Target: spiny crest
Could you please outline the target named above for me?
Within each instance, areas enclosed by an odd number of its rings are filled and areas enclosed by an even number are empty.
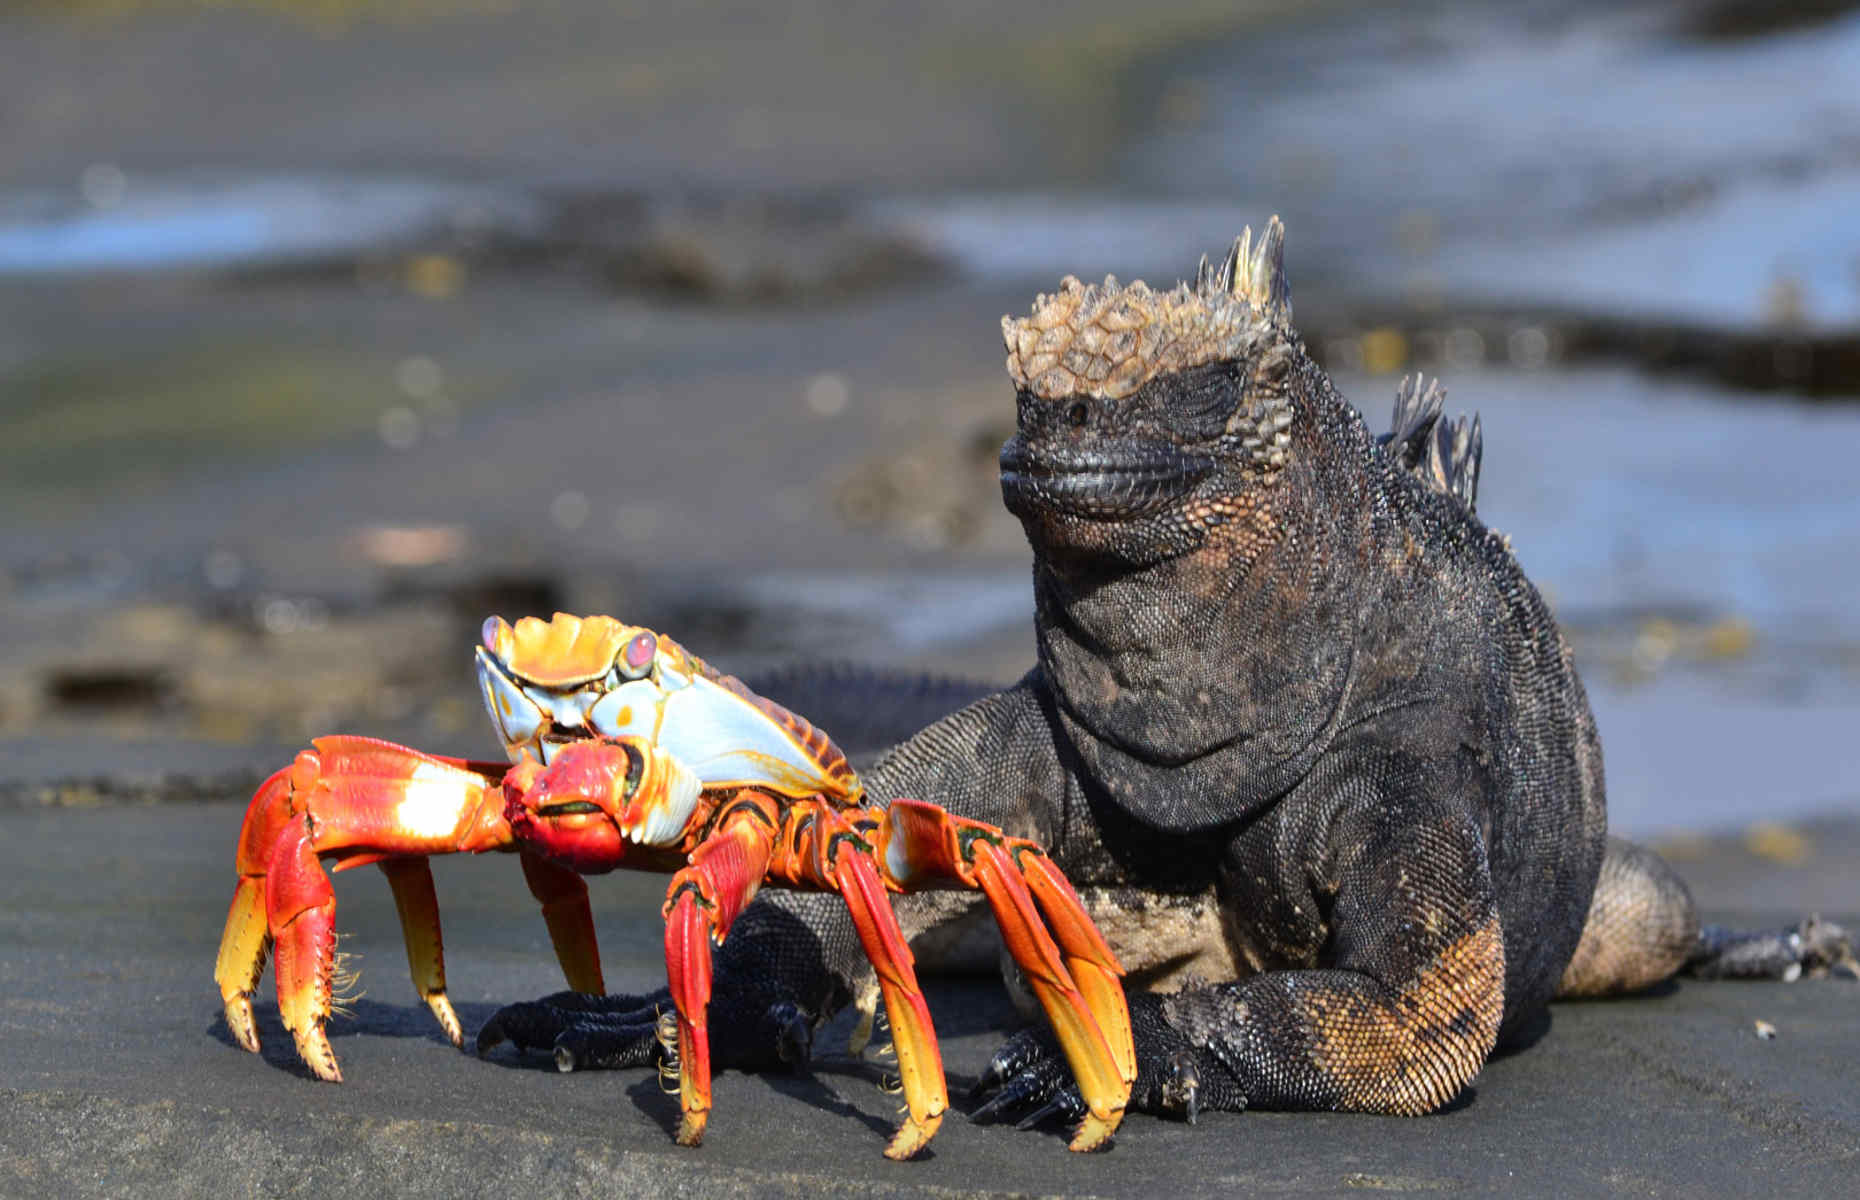
[[[1291,318],[1289,291],[1283,268],[1284,227],[1276,214],[1269,221],[1255,247],[1252,243],[1251,227],[1245,227],[1218,268],[1212,268],[1205,256],[1201,260],[1196,290],[1203,294],[1227,294],[1246,302],[1269,321],[1289,325]]]
[[[1469,510],[1474,510],[1482,456],[1482,430],[1478,414],[1449,421],[1442,418],[1446,391],[1437,379],[1431,382],[1418,375],[1404,378],[1397,391],[1390,432],[1376,439],[1397,463],[1434,490],[1458,497]]]
[[[1291,322],[1289,292],[1283,273],[1284,226],[1274,215],[1255,245],[1248,226],[1217,268],[1202,258],[1194,287],[1183,284],[1161,293],[1138,281],[1124,287],[1111,275],[1100,285],[1086,285],[1067,275],[1057,293],[1038,296],[1027,318],[1002,320],[1008,371],[1018,387],[1046,400],[1080,394],[1116,399],[1130,395],[1156,375],[1247,355]]]

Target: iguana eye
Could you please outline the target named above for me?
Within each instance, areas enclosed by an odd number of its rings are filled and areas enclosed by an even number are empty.
[[[1240,401],[1244,387],[1235,363],[1220,362],[1184,371],[1170,381],[1162,399],[1171,427],[1186,435],[1197,438],[1210,438],[1220,435]]]

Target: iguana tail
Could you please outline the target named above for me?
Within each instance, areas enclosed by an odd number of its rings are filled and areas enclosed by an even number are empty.
[[[1700,978],[1743,978],[1793,980],[1805,974],[1860,977],[1852,936],[1842,927],[1815,916],[1785,928],[1763,931],[1737,931],[1699,922],[1690,892],[1677,874],[1654,852],[1615,837],[1607,841],[1601,872],[1577,950],[1557,989],[1560,997],[1606,996],[1641,990],[1680,972]]]

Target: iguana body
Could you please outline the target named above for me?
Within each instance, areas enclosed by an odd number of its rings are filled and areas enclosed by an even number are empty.
[[[1039,664],[1016,686],[974,702],[896,746],[866,776],[869,795],[917,797],[1045,842],[1128,968],[1140,1070],[1132,1105],[1153,1110],[1256,1107],[1426,1113],[1456,1096],[1499,1042],[1559,994],[1631,990],[1674,974],[1701,943],[1685,888],[1647,852],[1607,840],[1601,747],[1568,647],[1506,543],[1473,516],[1479,430],[1440,424],[1438,392],[1404,391],[1394,431],[1380,446],[1292,331],[1276,219],[1254,249],[1244,236],[1224,263],[1171,292],[1068,280],[1023,320],[1004,320],[1019,428],[1002,453],[1003,494],[1033,546]],[[719,953],[713,1057],[764,1065],[861,990],[863,964],[850,928],[832,907],[786,896],[758,902]],[[578,1066],[642,1063],[652,1054],[652,998],[558,999],[502,1011],[480,1039],[556,1046]],[[1064,1067],[1037,1035],[1022,1035],[990,1067],[991,1109],[1065,1104]],[[928,958],[974,899],[953,893],[899,899],[899,919]]]

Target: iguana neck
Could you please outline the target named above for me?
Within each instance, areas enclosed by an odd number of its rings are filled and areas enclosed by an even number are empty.
[[[1336,439],[1333,420],[1301,419],[1296,456],[1272,484],[1259,488],[1245,516],[1216,529],[1192,552],[1139,568],[1103,559],[1037,553],[1034,573],[1040,665],[1084,766],[1113,799],[1155,826],[1186,830],[1228,821],[1278,795],[1307,769],[1341,715],[1350,684],[1354,634],[1359,625],[1362,557],[1373,539],[1366,498],[1332,493],[1363,491],[1362,472],[1341,469],[1338,459],[1354,450]]]

